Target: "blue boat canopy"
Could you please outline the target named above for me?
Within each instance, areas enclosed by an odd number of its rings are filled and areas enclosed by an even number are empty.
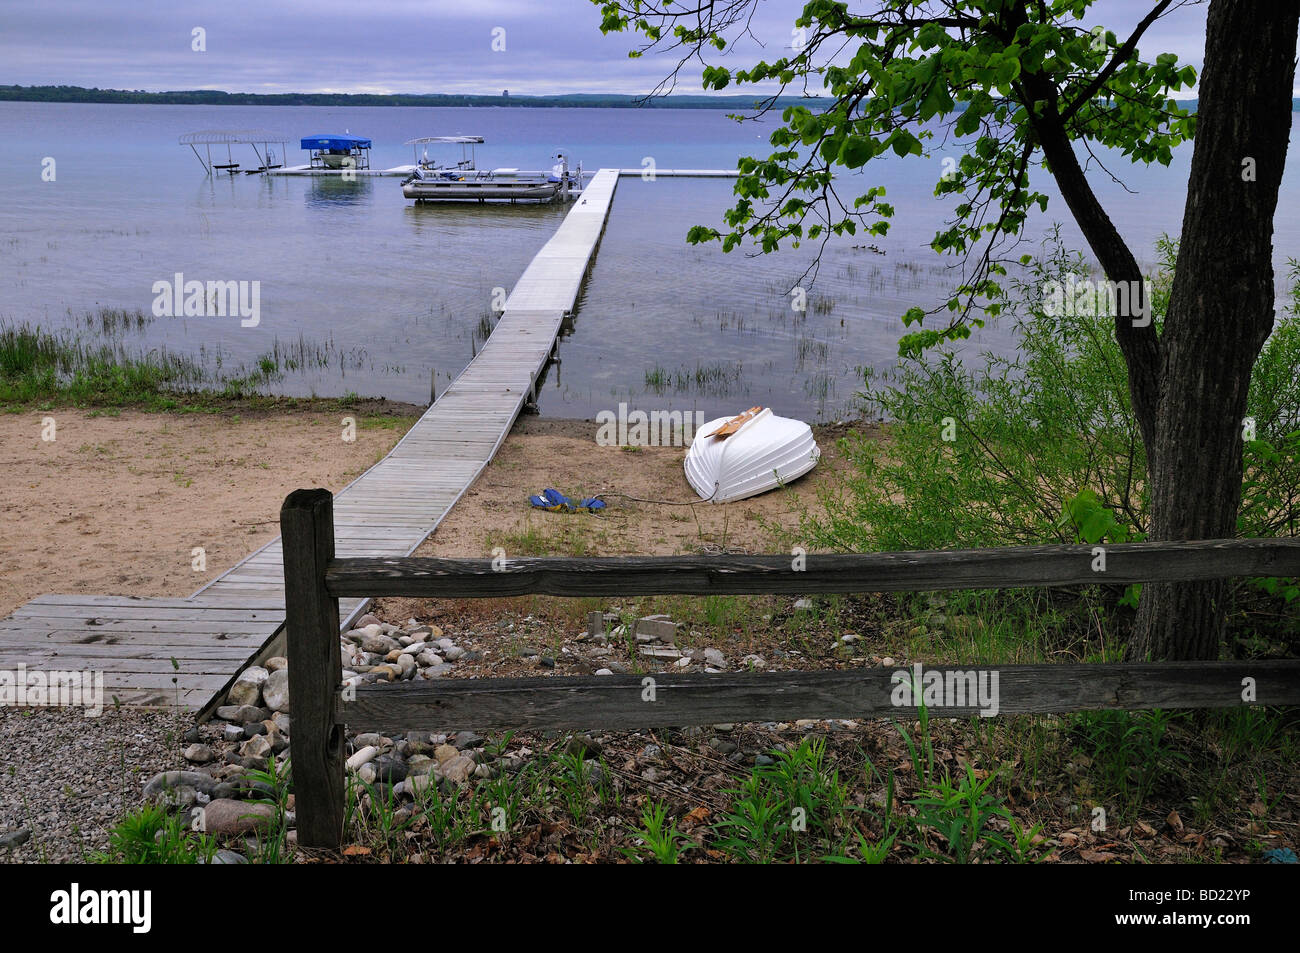
[[[354,148],[369,149],[372,145],[371,139],[347,135],[322,135],[302,138],[300,148],[306,150],[350,150]]]

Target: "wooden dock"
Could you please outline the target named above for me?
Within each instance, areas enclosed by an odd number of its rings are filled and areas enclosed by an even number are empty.
[[[620,172],[602,169],[579,195],[561,225],[514,285],[499,322],[478,354],[385,458],[342,490],[335,498],[335,538],[339,556],[408,556],[428,537],[496,454],[552,355],[563,318],[573,310],[607,218]],[[0,670],[34,669],[104,672],[106,703],[183,706],[205,715],[217,705],[238,672],[279,642],[284,620],[283,551],[278,537],[187,598],[51,595],[32,600],[0,623]],[[344,628],[364,612],[369,599],[347,599],[339,605]]]

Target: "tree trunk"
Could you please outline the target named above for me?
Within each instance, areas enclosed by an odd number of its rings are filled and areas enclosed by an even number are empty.
[[[1212,0],[1208,11],[1205,60],[1200,79],[1198,117],[1178,259],[1159,348],[1159,390],[1153,442],[1148,442],[1151,539],[1195,540],[1234,537],[1242,484],[1242,430],[1251,371],[1275,321],[1272,252],[1273,221],[1292,122],[1292,91],[1300,0]],[[1145,585],[1128,654],[1135,659],[1217,659],[1225,620],[1224,582]]]

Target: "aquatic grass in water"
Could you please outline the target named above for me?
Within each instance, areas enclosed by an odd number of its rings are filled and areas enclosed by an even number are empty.
[[[371,362],[364,349],[337,350],[331,340],[322,343],[309,341],[302,336],[289,344],[274,338],[271,349],[248,364],[229,369],[220,345],[211,352],[201,347],[198,359],[173,353],[164,347],[131,347],[114,337],[122,329],[135,326],[138,318],[134,313],[104,309],[83,319],[85,324],[109,335],[112,340],[87,342],[79,330],[48,331],[27,325],[0,325],[0,403],[20,405],[35,401],[66,400],[79,404],[113,405],[163,402],[180,393],[213,390],[228,398],[250,397],[290,373],[335,366],[342,372],[364,368]]]

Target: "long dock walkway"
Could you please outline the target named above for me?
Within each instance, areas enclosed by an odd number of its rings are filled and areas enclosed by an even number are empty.
[[[339,556],[407,556],[428,537],[496,454],[553,352],[564,316],[572,311],[606,222],[619,170],[601,170],[580,194],[560,226],[516,282],[499,321],[477,356],[385,457],[334,497],[336,549]],[[179,705],[205,713],[215,706],[235,676],[279,634],[284,622],[282,547],[278,537],[188,598],[47,595],[31,601],[0,622],[0,670],[103,671],[106,699],[132,705]],[[369,600],[343,600],[339,611],[345,628],[364,612]]]

